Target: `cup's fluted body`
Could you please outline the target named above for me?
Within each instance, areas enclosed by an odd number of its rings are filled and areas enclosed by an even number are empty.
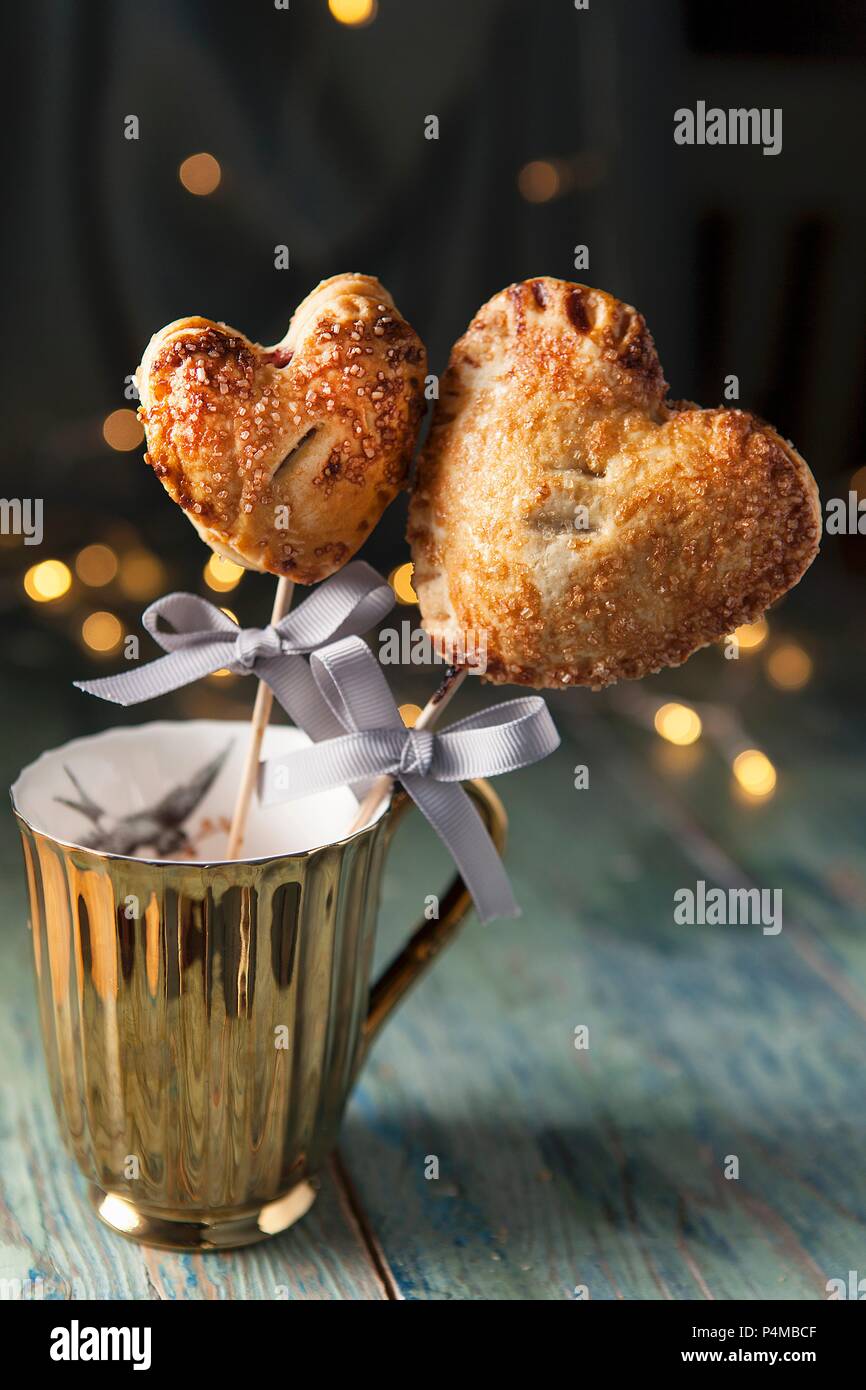
[[[116,844],[119,832],[140,835],[195,796],[197,837],[213,835],[223,791],[206,798],[220,767],[232,782],[226,751],[234,727],[219,720],[106,731],[42,755],[12,786],[12,802],[23,845],[40,1015],[50,1086],[63,1138],[88,1182],[89,1197],[101,1219],[115,1231],[145,1243],[191,1250],[221,1249],[261,1240],[298,1221],[316,1197],[316,1176],[335,1143],[349,1091],[374,1037],[400,1000],[456,933],[472,901],[463,882],[456,876],[375,984],[370,979],[383,867],[395,828],[412,803],[399,789],[371,823],[344,838],[332,838],[334,827],[352,823],[358,806],[345,787],[324,801],[309,797],[290,822],[281,807],[258,816],[249,842],[263,851],[256,859],[208,862],[135,856],[82,846],[63,837],[85,815],[99,827],[96,840]],[[500,803],[486,782],[465,785],[497,848],[503,849],[507,822]],[[289,728],[270,733],[288,747],[304,737]],[[277,846],[319,842],[315,848],[277,853]]]
[[[257,861],[207,865],[116,857],[62,844],[18,821],[24,848],[41,1021],[52,1094],[66,1143],[94,1189],[93,1199],[104,1218],[126,1233],[165,1244],[239,1244],[290,1224],[313,1198],[307,1183],[335,1142],[344,1106],[360,1060],[382,867],[391,812],[358,836],[305,853]]]

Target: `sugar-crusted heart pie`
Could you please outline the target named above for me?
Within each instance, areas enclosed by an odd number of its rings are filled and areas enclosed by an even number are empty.
[[[817,553],[821,527],[818,491],[805,461],[769,425],[742,411],[670,401],[652,338],[640,313],[604,292],[542,276],[507,288],[482,307],[452,352],[411,502],[409,529],[423,623],[430,634],[462,651],[466,633],[483,633],[487,644],[487,680],[541,687],[588,685],[597,688],[683,662],[696,649],[753,620],[798,581]]]
[[[198,316],[176,321],[153,336],[136,375],[151,467],[205,541],[218,553],[252,569],[269,571],[308,585],[329,576],[355,553],[406,479],[422,411],[426,354],[421,340],[396,309],[390,295],[374,277],[348,273],[323,281],[297,308],[283,342],[271,348],[261,347],[227,326]]]

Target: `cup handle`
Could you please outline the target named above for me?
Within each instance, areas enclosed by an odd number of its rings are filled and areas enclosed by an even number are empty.
[[[457,934],[472,903],[471,896],[460,874],[454,876],[440,902],[440,914],[437,919],[421,920],[408,941],[372,986],[367,1014],[362,1030],[358,1066],[362,1064],[379,1031],[413,985],[426,971],[436,957]],[[508,822],[502,802],[486,780],[476,779],[464,784],[464,788],[476,806],[499,853],[504,851]],[[392,813],[389,837],[413,802],[405,793],[400,793]]]

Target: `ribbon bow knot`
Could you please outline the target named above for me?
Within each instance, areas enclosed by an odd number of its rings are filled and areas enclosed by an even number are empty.
[[[408,775],[428,776],[431,768],[435,744],[432,732],[424,730],[408,729],[397,769],[397,775],[401,777]]]
[[[235,661],[231,664],[242,667],[244,673],[252,671],[257,661],[267,661],[279,656],[285,649],[281,635],[274,626],[270,625],[263,629],[251,628],[242,630],[237,636],[235,644]]]
[[[127,707],[170,692],[226,667],[237,675],[254,674],[267,684],[294,722],[316,741],[339,735],[344,729],[314,683],[305,655],[324,645],[365,631],[381,621],[394,605],[394,591],[369,565],[356,560],[324,582],[276,625],[238,630],[237,624],[216,606],[200,596],[181,592],[165,595],[146,608],[142,618],[144,627],[167,654],[125,673],[75,684],[81,690]]]
[[[474,900],[481,921],[520,915],[504,867],[474,805],[459,783],[475,777],[502,774],[538,761],[556,748],[560,740],[545,702],[537,696],[507,701],[455,723],[442,732],[406,728],[375,657],[358,637],[348,637],[312,654],[309,665],[313,682],[345,732],[340,736],[268,760],[260,766],[259,786],[262,803],[273,804],[356,783],[383,773],[396,776],[448,848]]]

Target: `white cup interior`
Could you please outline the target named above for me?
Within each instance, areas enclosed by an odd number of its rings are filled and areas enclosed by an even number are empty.
[[[63,842],[149,860],[213,863],[224,860],[230,820],[250,735],[248,722],[192,720],[180,722],[162,721],[115,729],[75,740],[45,753],[22,771],[12,788],[13,803],[21,816],[34,829]],[[358,800],[350,788],[343,788],[264,808],[253,795],[241,857],[245,860],[299,852],[327,844],[347,835],[358,810]],[[292,726],[274,725],[266,730],[262,756],[281,754],[310,743],[308,736]],[[208,790],[196,801],[195,778],[226,749],[225,759]],[[123,848],[132,837],[149,834],[163,834],[162,849],[154,849],[155,842],[133,849]],[[187,844],[169,848],[173,824],[184,833]],[[57,800],[88,804],[90,815]],[[184,804],[197,803],[183,816]]]

